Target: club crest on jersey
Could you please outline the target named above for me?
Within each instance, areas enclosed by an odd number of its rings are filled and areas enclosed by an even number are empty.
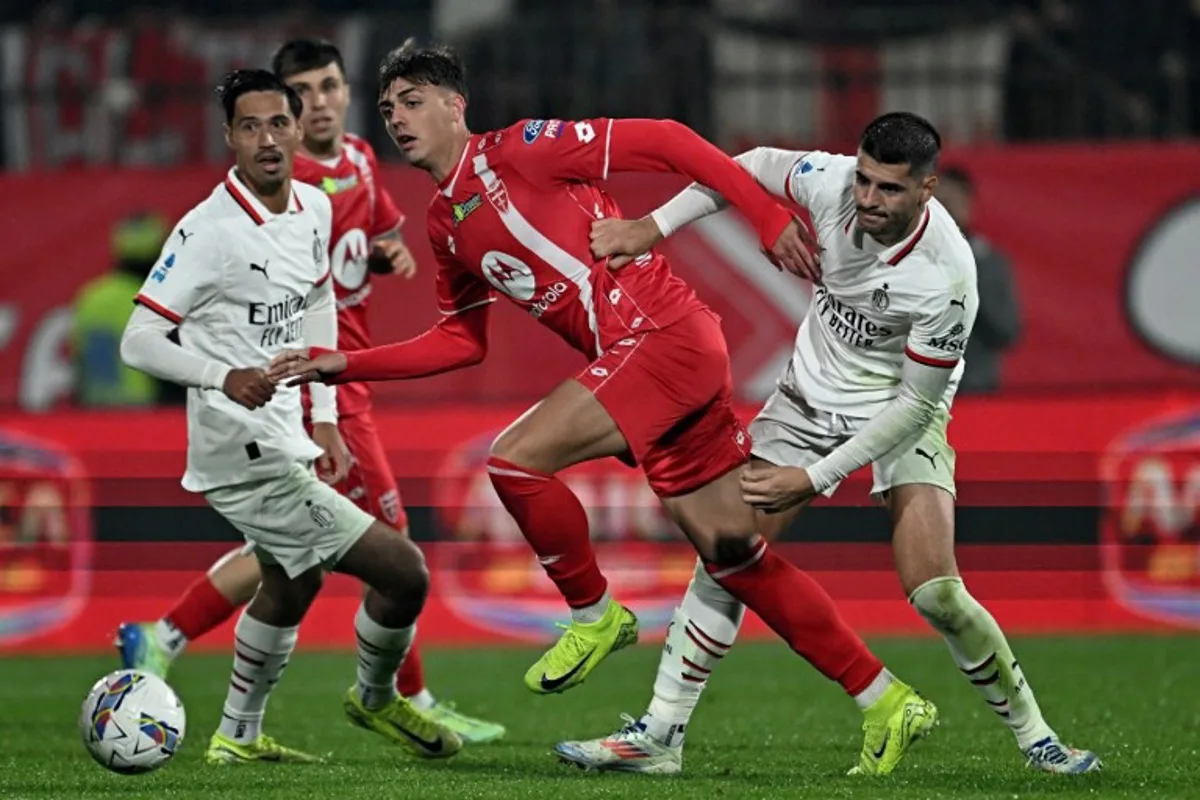
[[[462,223],[471,213],[481,206],[482,200],[480,195],[476,193],[462,203],[456,203],[452,204],[453,223],[455,227]]]
[[[314,260],[314,264],[319,267],[323,264],[324,258],[324,247],[319,236],[319,231],[314,228],[314,236],[312,248],[312,255]]]
[[[883,312],[890,306],[890,300],[887,291],[888,285],[884,284],[872,293],[871,300],[872,306],[878,311]]]
[[[509,254],[494,250],[486,253],[481,260],[481,271],[485,279],[502,293],[520,302],[529,302],[534,296],[537,289],[536,280],[531,268],[521,260]]]
[[[526,144],[533,144],[542,133],[546,124],[546,120],[531,120],[524,125],[523,134],[523,139]]]
[[[497,211],[498,213],[505,214],[509,209],[509,200],[506,187],[503,181],[498,180],[493,185],[487,188],[486,192],[488,199]]]

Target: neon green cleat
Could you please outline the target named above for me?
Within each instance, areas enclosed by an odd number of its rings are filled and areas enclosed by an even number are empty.
[[[457,754],[462,747],[462,740],[454,731],[415,708],[409,700],[398,695],[382,708],[374,710],[368,709],[363,705],[355,687],[351,687],[344,698],[344,710],[351,724],[376,733],[396,743],[404,746],[414,755],[425,758],[447,758]]]
[[[545,653],[525,674],[525,684],[531,691],[541,694],[560,693],[579,684],[611,653],[636,643],[638,638],[638,621],[632,611],[611,599],[604,616],[595,623],[573,623],[558,626],[566,631],[552,648]]]
[[[864,741],[859,764],[850,770],[850,775],[886,775],[894,770],[913,743],[929,734],[938,723],[938,712],[936,706],[907,685],[896,679],[885,691],[881,698],[864,711]]]
[[[119,653],[123,668],[140,670],[165,679],[172,662],[171,656],[165,648],[160,645],[154,631],[155,623],[127,623],[120,624],[114,643]]]
[[[433,721],[456,733],[466,744],[481,744],[497,741],[505,735],[507,729],[501,724],[472,717],[457,711],[453,703],[439,702],[422,712]]]
[[[273,763],[323,763],[322,758],[280,745],[271,737],[261,733],[253,742],[242,744],[215,732],[204,757],[205,762],[210,765],[235,765],[260,762]]]

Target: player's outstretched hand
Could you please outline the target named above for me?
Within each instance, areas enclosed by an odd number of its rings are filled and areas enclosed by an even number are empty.
[[[376,240],[372,245],[372,250],[368,258],[368,266],[371,271],[378,274],[392,274],[399,275],[405,278],[411,278],[416,274],[417,266],[415,259],[402,238],[395,236]]]
[[[323,450],[323,454],[317,459],[317,473],[319,478],[328,484],[333,485],[345,479],[350,471],[351,455],[335,423],[313,423],[312,439]]]
[[[610,257],[609,269],[618,269],[649,250],[663,238],[657,225],[651,217],[647,216],[638,220],[606,219],[597,220],[592,223],[590,234],[592,252],[597,258]]]
[[[223,391],[225,395],[235,402],[249,409],[256,409],[268,404],[275,391],[275,385],[263,370],[255,368],[232,369],[228,372],[223,385]]]
[[[798,276],[817,283],[821,281],[820,246],[805,226],[797,219],[793,219],[776,241],[767,256],[776,266]]]
[[[324,351],[312,357],[308,349],[286,350],[273,358],[267,373],[268,377],[277,383],[287,381],[286,385],[291,386],[307,383],[322,381],[345,370],[347,363],[345,354],[335,351]]]
[[[740,480],[740,484],[744,500],[747,504],[769,513],[784,511],[807,500],[815,495],[814,487],[805,469],[793,467],[780,467],[772,465],[751,465],[743,469]]]

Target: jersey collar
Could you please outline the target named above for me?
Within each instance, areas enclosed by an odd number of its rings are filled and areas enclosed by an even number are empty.
[[[476,140],[476,136],[471,136],[468,140],[458,163],[454,171],[439,184],[439,188],[444,197],[449,197],[452,195],[463,166],[466,161],[468,153],[472,151],[472,146]]]
[[[245,185],[236,174],[236,167],[231,167],[226,176],[224,183],[224,187],[234,200],[254,221],[258,225],[262,225],[266,220],[279,216],[270,211]],[[303,207],[293,185],[286,214],[292,214],[303,211]]]
[[[868,235],[858,230],[854,216],[846,225],[845,232],[855,244],[860,249],[875,255],[890,266],[896,266],[913,251],[923,236],[929,223],[930,217],[930,210],[927,203],[920,221],[914,230],[909,236],[893,245],[884,248]]]

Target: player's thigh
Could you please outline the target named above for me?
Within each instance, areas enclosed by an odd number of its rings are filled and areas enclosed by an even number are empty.
[[[339,428],[352,458],[351,470],[346,479],[335,487],[363,510],[403,533],[407,532],[408,522],[392,468],[372,416],[368,412],[339,419]]]
[[[900,579],[907,594],[926,581],[937,577],[958,575],[954,554],[955,453],[947,440],[948,413],[940,409],[931,424],[875,464],[872,494],[886,504],[892,521],[894,558]]]
[[[309,467],[295,463],[286,473],[279,476],[250,483],[216,489],[206,493],[207,502],[243,535],[262,565],[277,564],[288,576],[295,577],[315,567],[328,567],[336,563],[375,520],[329,486],[321,482]]]
[[[554,389],[548,396],[524,413],[501,433],[493,443],[491,450],[492,456],[520,467],[551,474],[577,463],[620,454],[626,450],[627,446],[619,428],[590,390],[576,380],[567,380]]]
[[[810,498],[795,506],[779,512],[765,512],[755,508],[755,518],[757,531],[769,542],[773,543],[779,540],[783,534],[800,514],[805,509],[811,504],[812,499]],[[768,465],[777,466],[785,466],[770,462],[758,457],[752,457],[750,461],[751,467]]]
[[[385,596],[398,600],[408,600],[418,596],[422,598],[428,592],[429,577],[423,553],[410,538],[376,519],[342,556],[332,568],[336,571],[351,575]]]
[[[248,613],[254,618],[267,624],[279,627],[292,627],[300,624],[318,594],[323,583],[324,571],[321,567],[315,567],[295,575],[290,575],[285,568],[273,561],[264,561],[261,566],[261,582],[248,608]]]

